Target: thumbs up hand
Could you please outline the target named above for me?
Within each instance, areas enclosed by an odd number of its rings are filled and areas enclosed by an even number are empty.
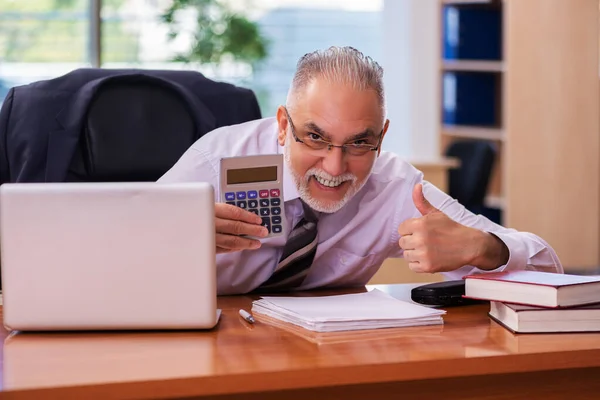
[[[398,231],[401,236],[399,240],[399,245],[404,251],[404,258],[408,261],[410,269],[416,272],[425,272],[430,273],[452,271],[466,265],[476,266],[485,269],[494,269],[507,262],[508,258],[508,250],[502,241],[490,234],[458,223],[436,208],[424,197],[422,183],[414,186],[412,195],[415,206],[422,216],[415,218],[409,219],[400,224]],[[499,252],[505,251],[499,258]]]
[[[419,183],[414,186],[412,195],[414,204],[419,212],[424,216],[440,211],[430,204],[428,200],[424,196],[422,189],[422,184]]]

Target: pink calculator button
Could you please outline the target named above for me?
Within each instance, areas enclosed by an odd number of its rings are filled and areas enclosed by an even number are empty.
[[[269,191],[267,190],[260,190],[259,193],[259,197],[262,198],[268,198],[269,196]]]
[[[280,195],[280,190],[278,189],[271,189],[270,192],[271,197],[279,197]]]

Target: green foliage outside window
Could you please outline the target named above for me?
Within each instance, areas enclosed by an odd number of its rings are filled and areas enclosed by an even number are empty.
[[[88,62],[90,0],[0,0],[0,62]],[[253,66],[267,57],[267,40],[261,36],[258,25],[239,13],[234,12],[224,0],[173,0],[161,15],[160,20],[168,25],[170,38],[175,39],[182,33],[182,27],[177,18],[180,13],[195,12],[196,17],[192,45],[189,50],[177,55],[173,61],[218,65],[225,60],[240,62]],[[128,21],[120,18],[118,11],[128,0],[102,0],[102,62],[138,62],[139,39],[135,32],[126,29]]]
[[[229,7],[226,1],[220,0],[173,0],[170,6],[162,15],[162,19],[169,27],[169,35],[172,40],[185,33],[183,25],[177,18],[178,14],[184,12],[195,11],[196,19],[196,24],[193,34],[193,44],[188,51],[178,55],[174,60],[178,61],[217,65],[226,59],[244,63],[254,66],[267,57],[268,49],[268,40],[261,35],[258,24],[235,12]]]
[[[53,62],[64,63],[77,62],[82,63],[88,61],[89,27],[89,0],[0,0],[0,62]],[[137,62],[138,40],[136,35],[125,30],[126,21],[115,18],[110,18],[102,22],[103,62]],[[127,0],[102,0],[103,13],[110,15],[124,4]]]

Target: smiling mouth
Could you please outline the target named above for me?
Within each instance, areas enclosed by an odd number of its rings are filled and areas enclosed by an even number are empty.
[[[313,176],[313,177],[319,184],[328,188],[336,188],[340,186],[347,181],[343,180],[330,180],[314,175]]]

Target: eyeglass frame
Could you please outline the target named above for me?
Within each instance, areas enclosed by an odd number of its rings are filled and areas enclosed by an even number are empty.
[[[340,148],[344,154],[356,157],[360,157],[365,156],[371,152],[379,150],[381,143],[383,135],[384,128],[383,127],[377,139],[378,143],[375,147],[368,148],[368,151],[363,154],[359,155],[353,155],[348,152],[349,144],[335,145],[333,143],[323,140],[324,143],[326,143],[327,152],[331,151],[333,147],[334,148]],[[287,109],[288,108],[284,106],[283,108],[286,114],[286,117],[289,123],[291,128],[292,134],[296,142],[303,144],[312,150],[318,151],[326,149],[315,149],[311,147],[307,144],[301,139],[297,136],[295,126]]]

